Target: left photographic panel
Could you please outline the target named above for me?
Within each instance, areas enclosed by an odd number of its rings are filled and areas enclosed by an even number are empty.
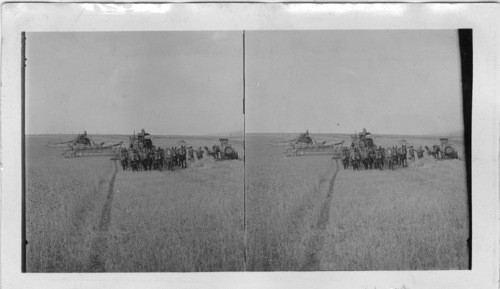
[[[25,188],[26,272],[160,272],[239,271],[244,270],[244,194],[243,31],[181,31],[175,32],[89,32],[25,33]]]

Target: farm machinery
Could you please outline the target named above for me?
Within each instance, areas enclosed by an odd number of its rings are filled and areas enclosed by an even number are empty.
[[[227,160],[238,159],[238,154],[237,152],[231,144],[230,144],[228,139],[226,138],[221,138],[223,139],[219,139],[220,143],[220,158],[223,160]]]
[[[82,134],[80,134],[72,140],[55,143],[49,143],[48,142],[47,147],[54,148],[70,148],[74,146],[91,146],[93,142],[88,136],[86,131]]]
[[[136,134],[135,130],[133,135],[129,136],[129,150],[143,151],[147,149],[151,149],[150,150],[154,149],[154,147],[150,134],[144,131],[146,130],[142,129],[140,130],[142,131]],[[126,148],[117,148],[119,149],[115,149],[111,155],[111,160],[121,160],[121,157],[124,149],[126,152]]]
[[[375,146],[371,133],[366,130],[364,127],[362,132],[356,133],[353,135],[351,135],[351,147],[354,148],[361,149],[368,148],[372,148]]]
[[[150,134],[146,133],[144,129],[142,129],[140,133],[135,134],[135,131],[133,135],[129,137],[130,143],[129,148],[131,149],[135,149],[140,151],[144,149],[153,149],[153,145]]]
[[[452,144],[450,143],[448,138],[440,138],[441,150],[441,159],[458,159],[458,153]]]
[[[106,143],[102,142],[98,143],[94,142],[91,138],[88,137],[86,132],[82,133],[84,134],[79,134],[76,138],[70,141],[61,142],[57,143],[50,143],[46,146],[53,148],[66,148],[62,153],[63,158],[89,157],[92,156],[108,156],[113,155],[116,150],[121,146],[123,142],[113,143]]]
[[[289,141],[289,147],[285,148],[284,153],[285,158],[304,156],[329,155],[337,159],[342,159],[342,149],[344,141],[337,143],[329,144],[325,141],[320,142],[314,141],[307,130],[305,133],[301,133],[298,137],[294,139]]]

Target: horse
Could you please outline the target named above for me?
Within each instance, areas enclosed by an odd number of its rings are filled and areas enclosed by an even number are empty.
[[[360,151],[354,150],[350,152],[350,155],[351,165],[353,169],[353,171],[355,170],[359,170],[360,155],[359,152]]]
[[[174,171],[174,159],[173,161],[174,156],[174,152],[172,149],[166,148],[168,149],[165,149],[163,154],[164,156],[163,160],[164,162],[164,166],[166,166],[167,170]]]
[[[361,149],[359,152],[360,158],[361,158],[361,162],[364,166],[365,170],[368,170],[369,168],[369,159],[367,151],[365,149]]]
[[[173,165],[178,166],[179,166],[179,156],[177,147],[172,147],[172,157]]]
[[[129,165],[129,155],[126,148],[122,148],[120,152],[120,160],[122,167],[122,168],[124,171],[128,169]]]
[[[181,167],[182,168],[187,168],[186,155],[186,150],[185,146],[181,146],[178,150],[177,152],[179,156],[178,158],[179,164]]]
[[[144,171],[145,170],[151,170],[151,155],[149,149],[144,149],[146,150],[141,150],[139,154],[141,158],[141,163]]]
[[[378,149],[375,153],[375,158],[374,165],[375,169],[379,169],[381,170],[383,169],[382,158],[382,152],[379,150]]]
[[[403,167],[407,167],[408,163],[407,162],[407,149],[406,145],[402,145],[401,150],[401,166]]]
[[[402,154],[402,148],[400,147],[396,147],[396,161],[397,159],[396,164],[397,164],[401,166]]]
[[[131,165],[132,171],[139,171],[140,157],[138,152],[136,151],[138,150],[131,150],[129,153],[130,167]]]
[[[154,147],[153,149],[148,149],[147,152],[148,166],[148,170],[154,170],[155,155],[155,153],[156,155]]]
[[[163,167],[163,150],[159,148],[155,151],[154,150],[153,159],[153,169],[156,170],[162,171]]]
[[[343,153],[343,157],[342,161],[344,169],[347,170],[349,167],[349,150],[344,150]]]
[[[218,146],[214,145],[213,148],[213,150],[210,150],[206,145],[205,148],[207,155],[209,155],[213,157],[214,159],[218,159],[220,157],[218,156],[219,152],[218,150],[219,150]]]
[[[146,162],[147,162],[146,157],[146,153],[143,149],[139,149],[139,159],[140,159],[139,163],[142,169],[143,170],[145,171],[146,170],[148,166]]]
[[[385,151],[382,147],[381,145],[379,148],[380,149],[378,149],[381,154],[381,161],[380,161],[382,168],[383,168],[385,164],[385,160],[386,156],[385,155]]]
[[[370,171],[373,168],[375,164],[376,153],[375,152],[373,149],[374,148],[369,148],[368,151],[368,163]]]
[[[388,165],[388,168],[392,170],[394,169],[394,165],[395,159],[394,149],[392,148],[386,148],[385,153],[385,158]]]

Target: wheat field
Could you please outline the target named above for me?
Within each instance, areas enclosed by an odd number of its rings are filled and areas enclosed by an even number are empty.
[[[154,171],[141,174],[128,171],[120,173],[116,180],[109,236],[109,248],[106,266],[106,271],[126,271],[135,272],[166,271],[170,272],[181,271],[231,271],[243,269],[244,238],[243,217],[243,166],[240,161],[234,162],[216,162],[208,159],[204,159],[190,169],[168,173]]]
[[[243,160],[217,162],[208,158],[188,164],[188,168],[171,172],[125,172],[108,157],[65,159],[61,158],[61,149],[47,148],[45,144],[72,137],[40,136],[28,136],[26,152],[27,248],[27,272],[99,272],[103,271],[122,272],[207,271],[225,271],[240,270],[244,269],[243,180]],[[218,142],[216,137],[190,138],[184,139],[192,146],[214,145]],[[164,147],[175,145],[181,138],[163,137],[155,137],[156,144]],[[243,157],[242,139],[235,138],[233,143],[240,156]],[[101,137],[108,141],[127,140],[125,136]]]
[[[96,224],[113,169],[112,163],[108,159],[96,158],[86,158],[76,162],[69,160],[62,159],[60,149],[52,149],[45,146],[54,137],[35,137],[27,137],[26,160],[26,228],[28,244],[27,249],[27,272],[77,272],[85,270]]]
[[[188,164],[188,168],[169,172],[138,172],[124,171],[108,157],[65,159],[61,158],[61,149],[47,148],[45,144],[66,138],[58,136],[26,136],[27,272],[176,272],[239,271],[402,270],[467,269],[469,261],[468,243],[469,229],[468,201],[462,139],[453,140],[462,159],[437,161],[429,157],[409,163],[409,167],[390,170],[353,171],[343,169],[340,162],[324,156],[284,159],[283,147],[270,145],[291,135],[251,135],[232,139],[241,160],[217,161],[208,158]],[[195,147],[216,144],[216,137],[186,137],[185,141]],[[436,137],[405,137],[406,141],[418,147],[436,143]],[[174,146],[180,137],[155,136],[153,142],[161,147]],[[374,136],[376,144],[384,146],[395,145],[402,136]],[[319,140],[348,140],[346,135],[318,135]],[[127,140],[126,136],[100,136],[108,141]]]
[[[344,170],[341,163],[325,157],[301,157],[285,159],[282,153],[283,147],[270,145],[280,140],[294,137],[290,135],[270,134],[246,136],[246,145],[245,184],[247,200],[248,256],[248,268],[255,271],[366,270],[402,270],[467,269],[469,260],[467,241],[469,234],[468,200],[464,159],[437,161],[429,157],[410,163],[408,168],[397,168],[393,171],[364,170],[358,171]],[[435,144],[437,139],[432,137],[406,137],[406,140],[416,147]],[[375,144],[385,146],[396,145],[402,137],[375,137]],[[322,135],[318,139],[339,141],[348,140],[348,136],[336,135]],[[455,140],[459,155],[463,157],[463,141]]]

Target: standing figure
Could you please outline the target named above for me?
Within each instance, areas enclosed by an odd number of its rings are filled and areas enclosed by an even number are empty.
[[[193,162],[194,160],[194,151],[192,147],[188,147],[187,152],[189,161]]]
[[[415,158],[415,151],[413,147],[414,146],[410,146],[408,150],[409,156],[409,160],[413,160],[414,162]]]
[[[219,156],[220,150],[219,146],[215,145],[214,144],[212,154],[214,158],[214,159],[219,160],[220,158]]]
[[[417,155],[418,159],[422,159],[424,155],[424,151],[421,145],[417,151]]]
[[[201,145],[196,152],[196,155],[198,160],[203,159],[203,152],[204,152],[201,147]]]
[[[187,151],[185,146],[181,146],[181,148],[179,150],[179,163],[182,169],[183,168],[187,168],[187,164],[186,159]]]
[[[349,151],[347,148],[343,150],[343,158],[342,160],[343,166],[345,170],[349,168]]]

